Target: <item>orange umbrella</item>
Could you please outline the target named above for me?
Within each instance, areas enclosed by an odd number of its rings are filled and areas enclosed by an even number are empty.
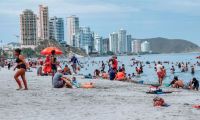
[[[48,47],[44,49],[41,51],[42,56],[43,55],[51,55],[52,50],[55,50],[55,54],[58,55],[63,54],[63,53],[59,48],[53,47]]]

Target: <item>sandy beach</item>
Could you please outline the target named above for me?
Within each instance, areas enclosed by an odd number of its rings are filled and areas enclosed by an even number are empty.
[[[200,104],[200,93],[195,91],[190,91],[186,90],[178,89],[167,88],[163,87],[163,90],[174,90],[180,92],[174,92],[170,94],[160,95],[159,96],[165,99],[166,103],[170,105],[169,107],[153,107],[153,98],[157,95],[151,95],[144,93],[149,90],[148,86],[124,82],[113,81],[105,80],[99,80],[78,79],[79,82],[83,82],[90,81],[95,83],[96,88],[90,89],[84,89],[80,88],[76,89],[66,89],[68,88],[56,89],[52,88],[51,83],[51,77],[49,76],[42,77],[36,75],[36,71],[26,73],[28,82],[29,90],[27,91],[21,90],[16,92],[17,85],[13,78],[14,71],[3,68],[0,72],[0,83],[0,120],[68,120],[134,120],[169,120],[173,119],[178,120],[194,120],[200,118],[200,111],[191,107],[195,104]]]

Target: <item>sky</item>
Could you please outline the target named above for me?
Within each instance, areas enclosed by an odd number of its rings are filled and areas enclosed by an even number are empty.
[[[35,14],[38,14],[38,8],[39,4],[47,5],[49,8],[49,13],[50,17],[55,16],[64,18],[65,22],[65,27],[66,29],[66,17],[71,15],[75,15],[79,17],[80,22],[80,26],[89,26],[91,30],[106,38],[109,36],[109,33],[116,32],[122,28],[126,30],[128,34],[130,34],[135,38],[142,38],[163,37],[171,39],[183,39],[188,40],[200,46],[200,0],[0,0],[0,38],[4,43],[13,42],[20,42],[15,36],[20,34],[19,14],[25,9],[29,9],[33,10]],[[65,39],[66,41],[66,32],[65,28]]]

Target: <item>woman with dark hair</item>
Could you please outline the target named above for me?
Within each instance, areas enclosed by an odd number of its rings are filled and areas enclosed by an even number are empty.
[[[21,83],[19,79],[19,76],[21,76],[24,86],[25,87],[24,90],[28,90],[27,82],[25,76],[26,69],[28,68],[28,64],[26,63],[25,58],[22,54],[21,56],[21,49],[15,49],[15,52],[14,53],[16,57],[16,61],[17,65],[14,69],[14,71],[17,67],[18,69],[16,73],[15,72],[14,78],[16,81],[19,87],[17,90],[23,89],[22,88],[22,87]]]
[[[55,50],[52,50],[51,53],[52,54],[51,57],[51,67],[53,75],[52,73],[53,77],[54,75],[57,71],[57,64],[55,54]]]

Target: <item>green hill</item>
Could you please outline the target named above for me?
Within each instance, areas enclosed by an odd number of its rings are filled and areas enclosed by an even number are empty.
[[[200,52],[200,47],[197,45],[189,41],[180,39],[168,39],[159,37],[157,38],[142,39],[138,39],[136,40],[146,41],[150,42],[150,47],[152,51],[152,52],[159,53],[179,53],[196,52]]]

